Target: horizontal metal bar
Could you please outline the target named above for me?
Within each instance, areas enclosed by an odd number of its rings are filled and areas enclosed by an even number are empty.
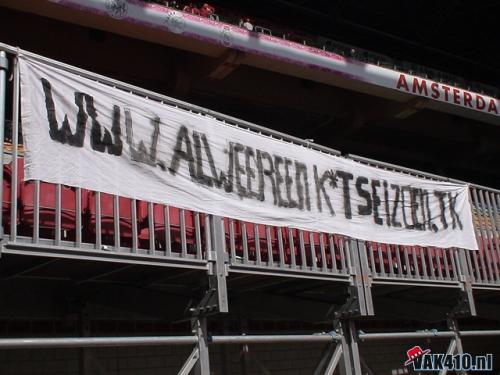
[[[172,345],[192,345],[198,343],[198,338],[194,336],[148,336],[144,337],[88,337],[82,338],[78,337],[56,338],[18,338],[0,339],[0,349],[23,349],[46,348],[72,348],[95,347],[153,346]],[[225,344],[262,344],[285,343],[319,343],[336,342],[340,340],[341,336],[334,333],[330,334],[295,335],[257,335],[213,336],[209,337],[209,343],[214,345]],[[358,333],[359,339],[363,341],[374,340],[386,340],[428,338],[447,338],[454,337],[454,332],[448,331],[424,331],[418,332],[378,333]],[[460,337],[500,336],[500,330],[484,331],[460,331]]]
[[[251,265],[253,264],[234,263],[229,266],[229,273],[243,273],[261,275],[267,275],[271,276],[276,275],[289,276],[297,278],[301,278],[323,280],[328,280],[344,282],[351,282],[351,275],[332,272],[310,271],[306,271],[301,269],[270,267]]]
[[[136,346],[182,345],[190,345],[195,344],[199,341],[196,336],[153,336],[151,337],[90,337],[80,338],[76,337],[66,338],[22,338],[0,339],[0,349],[17,349],[40,348],[72,348],[95,347],[113,347]]]
[[[337,342],[342,337],[335,334],[314,334],[312,335],[248,335],[226,336],[212,336],[209,340],[210,343],[215,344],[260,344],[283,343],[300,343],[306,342],[311,343],[316,342],[320,342],[324,343],[329,342]]]
[[[127,263],[137,265],[149,265],[171,267],[179,267],[206,270],[207,263],[204,259],[186,258],[182,258],[176,254],[169,257],[158,255],[131,253],[129,248],[125,251],[113,252],[83,247],[78,248],[66,246],[55,246],[41,242],[38,244],[33,244],[26,242],[21,242],[19,238],[16,242],[5,242],[2,252],[6,254],[13,254],[54,257],[70,259],[85,260],[97,260],[109,262]],[[27,242],[31,238],[26,238]]]
[[[467,184],[475,188],[486,190],[497,193],[500,193],[500,190],[489,187],[484,186],[466,182],[461,180],[451,178],[430,173],[401,166],[361,156],[354,154],[348,154],[343,156],[356,161],[357,161],[369,164],[373,164],[390,169],[393,169],[397,171],[404,172],[417,175],[428,178],[440,180],[453,183],[462,184]]]
[[[381,340],[413,339],[430,338],[447,338],[454,337],[454,332],[448,331],[422,331],[420,332],[408,332],[386,333],[370,333],[358,332],[358,336],[359,340],[364,341]],[[471,331],[460,331],[459,333],[461,337],[475,337],[496,336],[500,336],[500,330],[475,330]]]
[[[196,344],[199,339],[195,336],[152,336],[148,337],[88,337],[82,338],[78,337],[56,338],[18,338],[0,339],[0,349],[68,348],[99,347],[149,346],[174,345],[189,345]],[[312,335],[249,335],[227,336],[213,336],[209,338],[209,342],[216,345],[221,344],[259,344],[282,343],[321,342],[336,342],[341,338],[335,334],[314,334]]]
[[[374,164],[384,168],[393,169],[397,171],[405,172],[418,175],[429,178],[446,181],[451,181],[450,178],[430,173],[401,166],[390,163],[377,160],[361,156],[354,154],[348,154],[344,156],[357,161],[369,164]],[[465,182],[454,180],[456,182],[465,183]]]
[[[396,285],[433,287],[448,288],[460,288],[461,284],[459,280],[437,280],[421,278],[397,277],[398,276],[390,277],[374,276],[372,282],[373,284],[382,285]]]
[[[461,337],[476,337],[495,336],[500,336],[500,330],[493,330],[487,331],[479,330],[475,330],[473,331],[461,331],[459,332]]]
[[[17,55],[21,54],[69,72],[112,86],[131,92],[134,92],[155,100],[184,108],[213,117],[231,124],[273,137],[297,144],[326,153],[336,155],[341,155],[340,151],[324,146],[274,130],[243,120],[198,106],[176,99],[153,92],[124,82],[116,80],[82,69],[39,55],[0,42],[0,50]]]
[[[420,332],[408,332],[386,333],[367,333],[359,332],[358,335],[359,340],[363,341],[382,340],[413,339],[430,338],[445,338],[454,337],[454,332],[450,332],[446,331],[445,332],[435,331],[424,331]]]

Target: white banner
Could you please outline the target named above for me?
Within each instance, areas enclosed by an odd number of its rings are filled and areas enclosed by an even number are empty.
[[[79,187],[258,223],[342,234],[365,240],[399,244],[477,249],[473,226],[467,186],[426,180],[375,168],[227,125],[215,119],[143,98],[21,56],[22,110],[23,133],[26,151],[25,170],[26,178]]]

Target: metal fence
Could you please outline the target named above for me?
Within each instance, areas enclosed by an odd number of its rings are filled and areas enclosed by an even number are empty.
[[[425,282],[449,282],[454,283],[465,279],[470,280],[475,285],[500,285],[500,238],[499,234],[500,222],[500,191],[477,185],[470,185],[470,199],[473,211],[473,218],[479,250],[473,251],[452,248],[446,249],[432,247],[406,246],[365,242],[371,273],[375,280],[417,280]],[[464,183],[459,181],[436,175],[370,159],[355,155],[349,155],[348,157],[359,162],[379,168],[407,174],[426,179]]]
[[[473,209],[473,216],[477,239],[479,247],[479,251],[475,252],[467,252],[467,264],[473,284],[479,285],[496,284],[500,284],[500,237],[499,233],[500,225],[500,192],[490,189],[473,186],[471,186],[470,192]]]
[[[108,256],[136,261],[158,262],[163,264],[181,262],[186,266],[204,268],[212,251],[212,216],[170,206],[121,197],[83,189],[37,181],[24,181],[24,161],[22,147],[12,147],[20,143],[20,80],[16,57],[18,49],[0,43],[0,49],[10,54],[12,62],[13,82],[6,86],[4,69],[0,80],[12,105],[10,126],[2,136],[4,146],[1,194],[3,198],[1,217],[7,251],[22,251],[28,248],[82,256]],[[480,247],[479,251],[385,244],[366,241],[357,241],[364,255],[353,258],[353,239],[331,233],[316,233],[284,227],[275,227],[225,218],[221,222],[229,267],[233,269],[250,269],[279,274],[285,273],[347,279],[357,272],[367,273],[374,282],[395,281],[456,285],[468,277],[477,286],[500,285],[499,262],[500,192],[479,186],[471,186],[471,199],[477,236]],[[205,116],[211,116],[227,124],[338,156],[338,151],[183,102],[24,51],[31,57],[101,83],[153,100]],[[433,180],[450,180],[446,178],[349,154],[350,159],[377,167]],[[356,261],[366,262],[357,268]]]
[[[350,242],[350,238],[329,233],[319,233],[284,227],[276,227],[246,222],[225,218],[226,247],[230,255],[230,266],[246,266],[278,272],[286,271],[336,276],[349,276],[352,265]]]

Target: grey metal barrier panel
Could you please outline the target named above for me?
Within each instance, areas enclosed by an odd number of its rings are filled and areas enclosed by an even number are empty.
[[[71,248],[116,255],[133,255],[155,259],[162,263],[168,258],[206,262],[207,243],[206,239],[208,228],[205,214],[161,204],[151,203],[83,189],[37,181],[23,181],[23,158],[13,153],[11,163],[4,165],[3,190],[11,199],[7,206],[4,201],[3,209],[5,216],[4,224],[8,238],[8,245],[16,244],[34,247],[41,247],[55,251],[59,248]],[[17,178],[14,177],[17,170]]]
[[[473,208],[473,216],[474,226],[479,247],[479,251],[471,252],[467,252],[467,265],[474,285],[500,285],[500,210],[500,192],[489,189],[486,189],[475,186],[471,186],[470,193],[470,197]]]
[[[57,184],[52,184],[39,181],[24,181],[24,158],[21,138],[20,107],[20,75],[16,54],[14,54],[12,68],[13,83],[11,92],[6,92],[6,81],[2,80],[1,103],[5,103],[7,96],[11,96],[12,108],[11,128],[1,138],[4,145],[2,156],[2,219],[0,227],[4,230],[5,247],[3,252],[21,252],[26,250],[77,257],[105,257],[119,260],[120,256],[130,262],[167,264],[172,261],[203,270],[206,266],[206,234],[207,228],[204,214],[153,203]],[[3,108],[2,120],[5,113]]]
[[[369,268],[372,276],[375,281],[392,280],[410,280],[434,283],[447,282],[457,283],[460,278],[459,261],[457,253],[459,249],[444,249],[432,247],[410,246],[395,245],[389,244],[365,241]]]
[[[350,241],[348,237],[327,233],[311,232],[293,228],[272,226],[247,222],[229,218],[224,218],[224,227],[226,242],[226,249],[229,255],[230,266],[237,267],[246,267],[267,272],[283,273],[283,272],[319,275],[341,276],[349,277],[351,268],[351,261]]]
[[[498,208],[499,191],[481,186],[469,184],[471,193],[471,199],[477,239],[480,246],[480,252],[465,251],[465,257],[461,258],[459,254],[464,249],[445,249],[433,247],[409,246],[404,246],[366,242],[367,255],[372,275],[375,281],[406,279],[435,283],[459,282],[465,276],[462,271],[462,263],[464,258],[467,263],[465,267],[473,282],[483,284],[492,284],[499,283],[498,263],[499,247],[498,231],[500,220]],[[400,166],[371,159],[356,155],[346,155],[351,159],[378,168],[402,173],[425,179],[454,182],[464,184],[465,182]]]
[[[123,250],[135,254],[156,255],[157,251],[168,256],[180,255],[185,258],[192,256],[196,259],[203,258],[203,222],[201,213],[193,213],[167,206],[161,207],[152,203],[135,201],[120,197],[109,197],[102,193],[70,188],[63,186],[48,187],[43,183],[34,181],[33,186],[18,182],[22,176],[22,169],[17,147],[13,147],[10,174],[10,218],[8,228],[10,241],[18,241],[29,236],[28,242],[43,243],[47,245],[88,248],[88,237],[95,250]],[[345,247],[331,246],[332,234],[321,234],[317,242],[317,235],[300,231],[296,234],[291,229],[281,228],[276,229],[266,228],[264,233],[260,234],[261,227],[253,225],[257,240],[251,238],[257,247],[262,248],[260,238],[266,238],[267,255],[259,251],[249,252],[248,234],[252,230],[245,224],[242,233],[243,262],[253,262],[260,267],[266,258],[268,267],[273,268],[278,264],[284,269],[286,265],[285,239],[289,238],[288,247],[299,250],[289,251],[290,268],[322,273],[331,268],[333,273],[347,273],[342,262],[328,262],[328,252],[333,260],[346,257]],[[390,248],[386,255],[381,247],[377,247],[376,258],[371,246],[367,245],[373,274],[377,277],[392,276],[403,278],[456,280],[455,255],[441,249]],[[26,55],[62,69],[128,92],[206,116],[210,116],[228,124],[315,149],[322,152],[338,155],[337,151],[247,122],[183,102],[27,52],[21,51]],[[350,158],[385,169],[391,169],[425,178],[447,180],[451,179],[351,155]],[[14,65],[14,87],[12,144],[18,144],[19,118],[19,71]],[[47,211],[43,201],[47,196],[45,190],[55,189],[52,201],[52,235],[49,242],[45,241]],[[67,206],[68,196],[75,194],[73,199],[74,225],[67,228],[68,211]],[[32,229],[32,234],[25,236],[26,219],[21,220],[20,214],[31,213],[32,223],[28,220],[28,227]],[[273,232],[276,232],[278,256],[270,256]],[[16,56],[21,50],[1,43],[0,48]],[[32,201],[31,206],[23,204],[17,208],[18,196]],[[474,272],[483,274],[481,282],[486,268],[481,264],[481,257]],[[236,244],[230,244],[231,256],[235,254]],[[93,228],[90,232],[83,230],[86,224]],[[489,191],[494,193],[497,201],[498,191]],[[248,255],[255,254],[255,261]],[[68,243],[68,236],[74,235]]]
[[[43,183],[39,181],[23,182],[23,158],[13,152],[13,162],[10,170],[11,178],[10,242],[15,243],[23,242],[48,247],[76,248],[154,256],[179,257],[183,259],[206,259],[206,229],[204,214],[164,205],[160,205],[83,189]],[[330,234],[320,234],[289,229],[268,227],[261,233],[262,226],[255,224],[242,224],[243,229],[240,244],[232,243],[232,248],[240,247],[244,249],[244,260],[247,265],[251,257],[255,256],[254,264],[261,266],[265,263],[272,269],[278,264],[285,268],[288,259],[292,259],[291,269],[303,272],[332,274],[348,276],[350,258],[347,240]],[[16,56],[21,53],[48,64],[124,91],[205,116],[213,117],[227,125],[243,128],[261,134],[330,154],[339,155],[338,151],[244,121],[183,102],[105,77],[0,43],[0,48]],[[14,131],[20,130],[18,104],[13,111]],[[12,94],[19,99],[19,91]],[[19,208],[14,205],[21,201]],[[19,82],[14,86],[19,90]],[[264,246],[268,252],[263,252]]]
[[[13,147],[11,155],[12,161],[3,168],[10,180],[3,179],[3,185],[10,196],[8,211],[9,220],[4,220],[9,233],[7,251],[20,250],[23,246],[51,251],[74,249],[85,250],[87,254],[101,253],[146,256],[150,258],[175,258],[198,261],[207,259],[207,217],[202,213],[107,194],[84,189],[35,181],[25,182],[23,174],[24,160],[17,147]],[[37,55],[0,43],[0,49],[11,54],[15,63],[14,70],[12,132],[12,144],[19,144],[18,135],[21,128],[19,105],[19,73],[16,56],[21,53],[42,62],[127,92],[205,116],[213,117],[230,126],[236,126],[274,138],[308,147],[326,153],[338,155],[338,151],[244,121],[183,102]],[[318,268],[326,272],[330,263],[334,273],[345,273],[346,248],[333,245],[333,238],[325,236],[318,245],[320,262],[316,261],[316,251],[313,243],[307,253],[311,261],[309,267],[314,273]],[[301,259],[306,259],[304,243],[311,243],[312,233],[305,240],[301,232]],[[327,263],[327,257],[341,260],[337,267],[337,260]],[[248,247],[246,240],[243,246]],[[271,263],[275,257],[270,257]]]

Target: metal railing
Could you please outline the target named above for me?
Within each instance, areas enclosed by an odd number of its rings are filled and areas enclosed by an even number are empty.
[[[278,272],[291,271],[289,272],[307,273],[336,276],[349,276],[352,265],[350,238],[329,233],[311,232],[293,228],[269,226],[226,218],[225,223],[226,248],[230,256],[230,265],[235,267],[244,266]]]
[[[48,251],[66,250],[84,251],[89,255],[98,252],[110,257],[123,256],[154,259],[160,262],[165,258],[197,262],[203,267],[210,247],[209,228],[209,216],[201,213],[160,204],[135,200],[99,192],[57,184],[24,180],[24,158],[14,151],[10,154],[4,153],[4,157],[9,156],[13,160],[3,166],[3,198],[2,205],[4,236],[8,246],[42,247]]]
[[[459,282],[460,271],[458,266],[457,249],[445,249],[430,247],[406,246],[385,244],[369,242],[365,244],[368,255],[370,270],[374,279],[405,279],[425,281],[442,281]]]
[[[500,222],[500,191],[477,185],[470,185],[470,198],[473,211],[473,217],[476,236],[479,246],[479,251],[472,251],[461,249],[444,249],[432,247],[404,246],[377,243],[365,241],[365,245],[371,273],[374,280],[417,280],[427,282],[450,282],[454,283],[469,278],[474,285],[500,285],[500,238],[499,234]],[[463,183],[465,182],[378,161],[355,155],[348,155],[349,158],[374,167],[406,174],[425,179]]]
[[[97,255],[140,261],[167,263],[183,262],[190,267],[205,267],[212,249],[210,226],[211,215],[77,188],[34,181],[24,182],[22,151],[17,147],[9,147],[11,161],[3,167],[3,191],[2,220],[7,251],[21,251],[26,248],[83,256]],[[474,285],[500,285],[499,191],[473,185],[470,190],[480,250],[476,252],[459,249],[442,249],[430,247],[402,246],[360,241],[367,273],[375,282],[394,281],[457,285],[459,281],[469,277]],[[352,239],[332,233],[315,233],[289,228],[268,226],[225,218],[222,222],[225,239],[224,244],[231,269],[251,269],[274,274],[286,273],[347,279],[357,271]],[[234,126],[338,156],[338,151],[174,99],[27,52],[23,52],[32,58],[118,89],[205,116],[213,117],[230,126]],[[14,145],[19,143],[20,116],[19,109],[19,70],[15,58],[20,50],[0,43],[0,48],[13,55],[12,114],[11,134],[4,134]],[[362,163],[427,179],[452,181],[447,178],[353,155],[345,156]]]
[[[467,264],[473,284],[500,284],[500,209],[500,192],[494,190],[471,186],[471,202],[473,206],[473,216],[477,239],[479,247],[479,251],[475,252],[467,252]]]

